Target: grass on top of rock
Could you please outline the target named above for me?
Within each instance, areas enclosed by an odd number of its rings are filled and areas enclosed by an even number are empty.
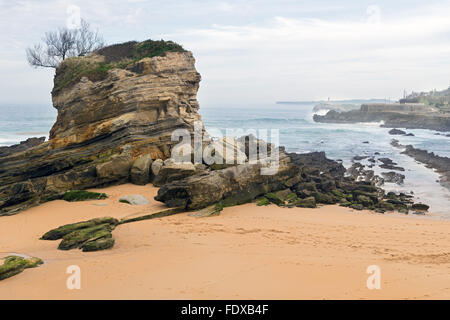
[[[87,191],[79,190],[74,190],[70,191],[67,191],[63,196],[63,200],[70,202],[82,201],[93,200],[102,200],[108,198],[108,196],[104,193],[91,192]]]
[[[97,61],[88,57],[72,57],[63,61],[58,68],[56,73],[53,93],[56,93],[65,88],[70,87],[79,82],[81,78],[85,77],[94,82],[104,80],[111,69],[130,69],[140,60],[144,58],[151,58],[157,56],[163,56],[168,52],[187,52],[182,46],[172,41],[166,41],[162,40],[147,40],[139,43],[134,41],[109,46],[99,50],[95,53],[104,57],[104,61]]]
[[[18,274],[28,268],[34,268],[44,263],[40,258],[25,258],[17,256],[9,256],[5,258],[3,265],[0,266],[0,281]]]

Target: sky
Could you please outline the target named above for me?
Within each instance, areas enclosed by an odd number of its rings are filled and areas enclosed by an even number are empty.
[[[157,39],[174,40],[193,52],[196,59],[196,66],[202,77],[198,98],[202,107],[233,107],[273,103],[277,101],[366,98],[401,98],[404,89],[410,92],[446,89],[450,84],[450,1],[364,1],[344,1],[244,0],[234,1],[112,0],[106,1],[78,0],[0,0],[0,79],[0,104],[50,104],[54,69],[31,69],[26,60],[25,48],[40,41],[45,32],[67,25],[75,9],[101,33],[108,44],[136,40]]]

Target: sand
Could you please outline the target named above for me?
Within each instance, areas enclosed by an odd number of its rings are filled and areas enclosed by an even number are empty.
[[[14,216],[0,218],[0,257],[13,253],[17,253],[40,257],[46,263],[35,269],[28,269],[16,276],[0,282],[0,299],[450,299],[450,221],[399,215],[387,215],[355,211],[337,206],[326,206],[316,209],[265,207],[248,204],[224,209],[220,216],[200,218],[192,217],[185,213],[168,217],[122,225],[113,232],[116,242],[114,248],[106,251],[86,253],[77,250],[67,251],[56,250],[59,242],[38,240],[43,233],[57,226],[103,216],[124,217],[159,211],[165,207],[152,199],[158,190],[151,186],[136,186],[127,184],[98,190],[111,196],[108,200],[76,203],[53,201]],[[369,265],[378,265],[381,271],[381,289],[369,290],[366,285],[367,275],[366,270]],[[67,266],[78,265],[81,271],[81,290],[67,290]],[[118,202],[119,197],[128,194],[143,194],[152,204],[144,206],[132,206]]]

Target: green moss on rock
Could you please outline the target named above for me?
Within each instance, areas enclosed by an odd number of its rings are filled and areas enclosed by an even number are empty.
[[[302,199],[298,199],[295,204],[297,207],[306,208],[315,208],[317,207],[316,203],[316,199],[313,197],[307,197],[309,198]]]
[[[265,197],[260,199],[257,202],[257,206],[266,206],[270,204],[270,201],[266,198]]]
[[[102,224],[98,225],[84,229],[74,231],[64,236],[61,242],[58,247],[58,249],[63,250],[69,250],[82,247],[86,243],[89,241],[94,241],[103,238],[111,238],[112,236],[111,232],[114,227],[109,224]]]
[[[83,245],[81,247],[82,251],[85,252],[90,252],[104,250],[109,249],[113,247],[115,243],[115,239],[111,237],[105,237],[103,238],[97,239],[93,241],[89,241]]]
[[[82,201],[93,200],[102,200],[108,198],[106,194],[104,193],[91,192],[87,191],[79,190],[71,190],[73,191],[68,191],[64,194],[63,199],[64,200],[70,202]]]
[[[41,240],[55,240],[63,238],[66,235],[78,230],[89,228],[99,225],[107,224],[115,226],[120,222],[116,219],[111,217],[103,217],[101,218],[97,218],[87,221],[80,222],[72,224],[65,225],[49,231],[41,237]]]
[[[3,265],[0,266],[0,281],[18,274],[22,272],[28,268],[34,268],[44,263],[40,258],[25,258],[17,256],[9,256],[5,258]]]
[[[284,204],[284,200],[280,198],[280,197],[273,193],[269,193],[265,195],[265,196],[270,202],[276,204],[276,205],[280,205]]]

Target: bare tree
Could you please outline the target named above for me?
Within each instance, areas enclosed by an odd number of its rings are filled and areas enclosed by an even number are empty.
[[[84,56],[105,46],[103,39],[98,33],[98,31],[92,31],[88,22],[81,20],[81,24],[79,29],[75,29],[61,28],[55,31],[45,33],[43,40],[43,44],[40,43],[31,48],[27,48],[26,52],[29,64],[34,67],[41,67],[56,68],[64,60],[69,57],[78,56]]]

